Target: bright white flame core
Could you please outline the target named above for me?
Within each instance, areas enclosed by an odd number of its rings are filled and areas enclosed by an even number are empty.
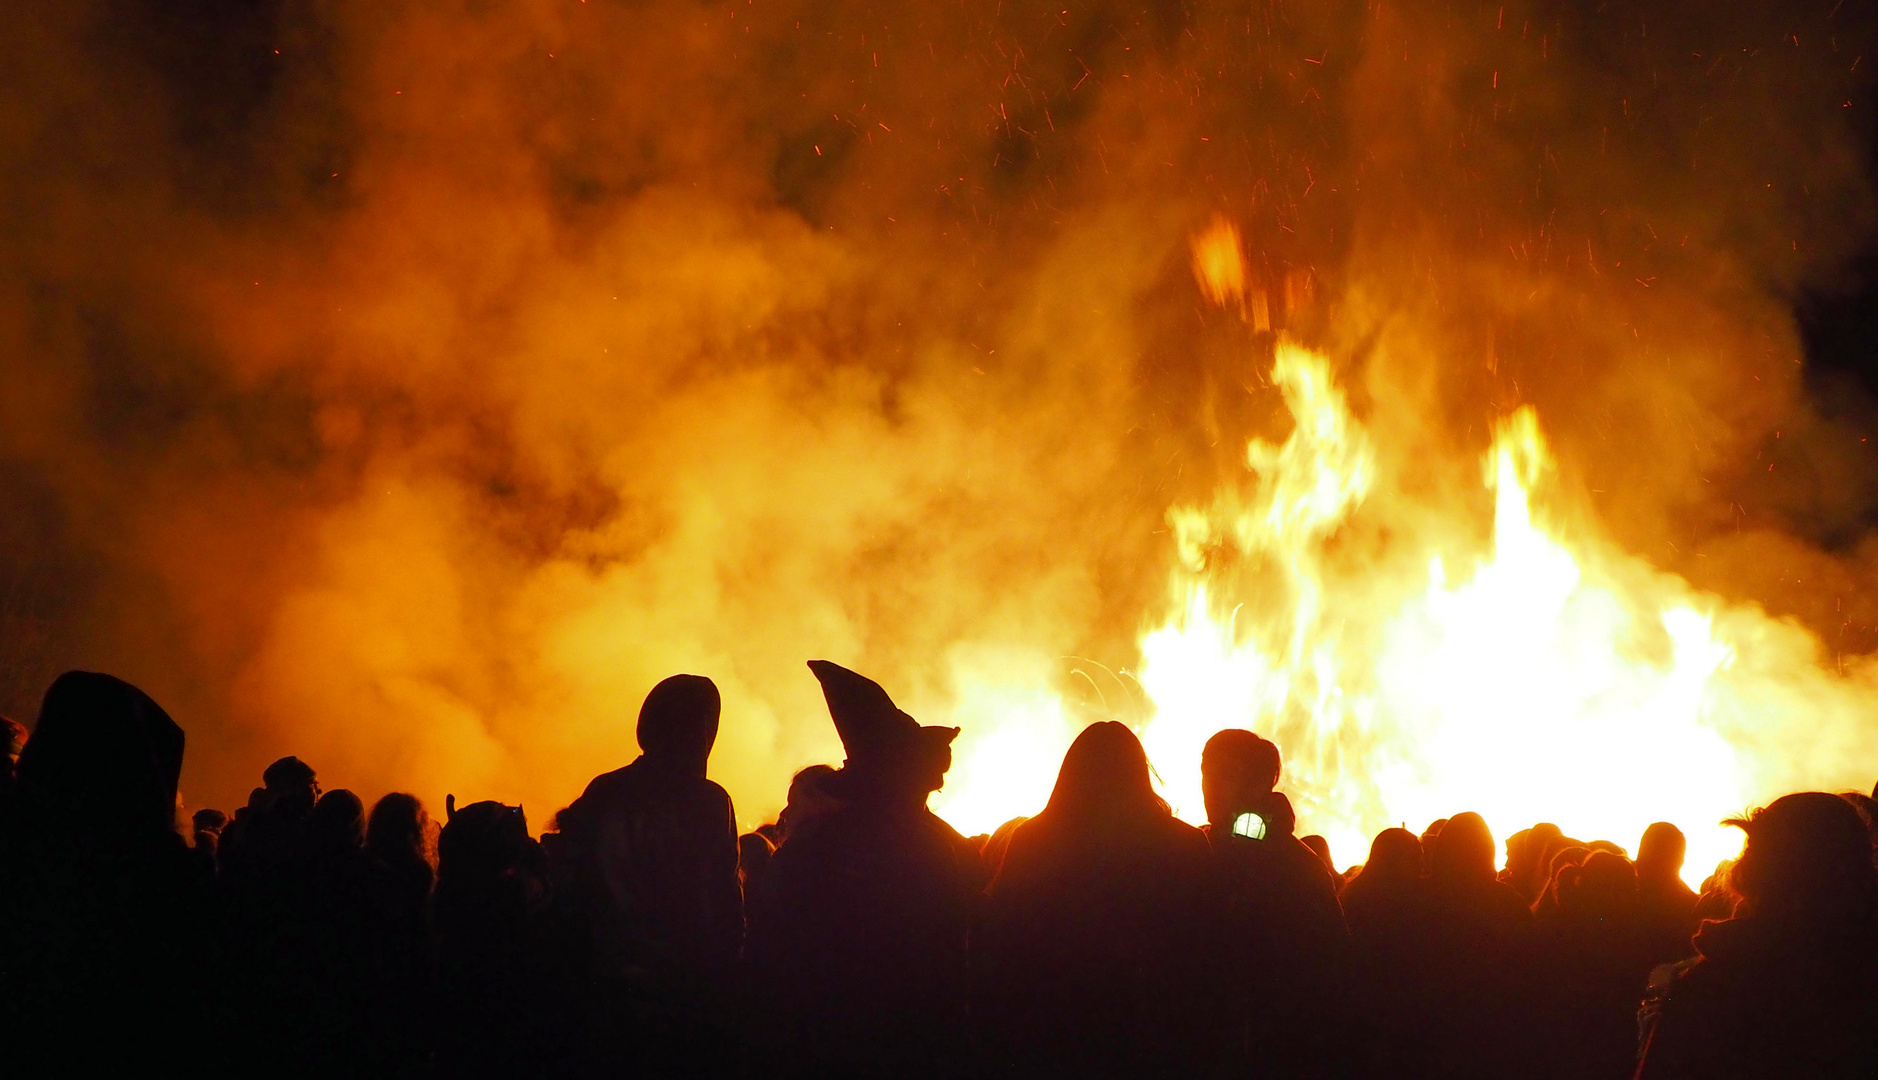
[[[1144,638],[1141,680],[1158,709],[1143,736],[1155,760],[1195,762],[1206,738],[1221,727],[1244,726],[1276,738],[1287,755],[1287,785],[1299,802],[1300,829],[1324,832],[1343,862],[1360,861],[1374,832],[1397,822],[1415,827],[1464,809],[1478,810],[1502,833],[1547,819],[1582,839],[1610,839],[1631,848],[1650,821],[1672,820],[1690,837],[1688,875],[1697,880],[1739,847],[1739,836],[1716,823],[1744,807],[1734,747],[1708,723],[1708,696],[1734,655],[1698,605],[1715,602],[1680,587],[1687,599],[1646,603],[1624,593],[1534,520],[1533,489],[1551,466],[1535,413],[1523,408],[1498,426],[1484,472],[1496,500],[1492,551],[1464,581],[1451,585],[1442,559],[1430,559],[1425,591],[1378,613],[1388,589],[1328,582],[1322,548],[1367,494],[1372,467],[1363,434],[1330,381],[1326,361],[1294,346],[1280,345],[1274,377],[1299,423],[1283,445],[1251,444],[1254,489],[1244,506],[1174,514],[1187,554],[1174,586],[1186,593],[1177,617]],[[1227,536],[1240,554],[1265,558],[1259,579],[1289,591],[1291,619],[1277,637],[1219,618],[1198,550]],[[1167,789],[1180,814],[1201,816],[1197,771],[1189,765]],[[1379,628],[1371,648],[1352,624],[1374,618]],[[1664,596],[1682,585],[1656,577]],[[1324,597],[1335,586],[1340,599],[1331,612]]]

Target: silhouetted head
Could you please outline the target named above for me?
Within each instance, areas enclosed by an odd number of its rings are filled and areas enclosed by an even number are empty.
[[[648,758],[698,776],[705,775],[709,756],[717,735],[721,711],[721,699],[718,689],[710,679],[699,675],[681,674],[666,678],[654,687],[643,703],[637,723],[637,737],[640,747]]]
[[[456,810],[452,798],[447,799],[448,819],[439,836],[438,887],[440,891],[449,886],[464,885],[472,887],[490,884],[531,857],[534,843],[529,834],[524,811],[518,806],[508,806],[495,801],[482,801]]]
[[[204,808],[194,812],[191,818],[192,830],[197,833],[220,833],[227,823],[227,815],[218,809]]]
[[[1300,838],[1300,842],[1314,853],[1329,871],[1333,874],[1337,872],[1334,865],[1330,847],[1326,838],[1316,834],[1311,834]]]
[[[1749,914],[1807,921],[1870,919],[1878,909],[1878,869],[1874,868],[1869,834],[1856,809],[1840,797],[1818,791],[1787,795],[1746,818],[1729,821],[1748,834],[1743,853],[1728,875],[1729,885],[1742,901],[1742,909]]]
[[[1443,828],[1448,822],[1448,818],[1440,818],[1433,821],[1425,828],[1420,837],[1425,859],[1432,853],[1433,842],[1439,835]]]
[[[1875,847],[1878,847],[1878,801],[1860,792],[1843,792],[1840,796],[1858,809],[1868,828],[1873,834]]]
[[[836,784],[855,793],[875,793],[922,798],[941,788],[952,761],[951,743],[960,732],[957,727],[923,726],[895,705],[883,687],[864,676],[829,661],[815,660],[807,662],[821,685],[830,714],[847,755],[842,771],[845,780]]]
[[[372,808],[367,829],[366,847],[376,856],[387,863],[420,860],[426,863],[434,863],[431,821],[417,796],[405,793],[391,793],[382,797]]]
[[[1573,868],[1570,903],[1574,910],[1591,917],[1608,920],[1620,917],[1631,911],[1635,904],[1637,878],[1631,863],[1621,856],[1604,851],[1593,851],[1580,866]]]
[[[1169,809],[1153,790],[1148,760],[1138,739],[1130,729],[1116,721],[1103,721],[1090,724],[1072,743],[1066,753],[1044,814],[1056,822],[1099,824],[1130,819],[1142,815],[1169,816]]]
[[[1449,884],[1466,884],[1492,880],[1495,875],[1495,842],[1483,818],[1475,812],[1464,812],[1447,819],[1427,852],[1428,874],[1431,880]]]
[[[275,761],[264,770],[263,781],[270,798],[269,803],[273,812],[283,817],[295,819],[303,818],[311,813],[320,795],[320,789],[314,770],[296,757],[288,756]]]
[[[778,845],[790,835],[812,820],[842,805],[836,789],[839,785],[834,781],[839,772],[831,766],[818,764],[805,767],[793,775],[788,792],[786,804],[777,821]]]
[[[1686,839],[1682,831],[1672,823],[1656,822],[1648,826],[1640,839],[1635,867],[1637,878],[1642,881],[1664,881],[1678,877],[1685,861]]]
[[[1392,881],[1405,881],[1420,878],[1422,870],[1422,850],[1420,840],[1410,831],[1400,827],[1382,830],[1374,839],[1361,875],[1367,877],[1373,873],[1379,878]]]
[[[1522,829],[1510,835],[1506,841],[1506,871],[1513,876],[1522,876],[1535,871],[1542,854],[1541,842],[1534,835],[1532,829]]]
[[[107,675],[74,671],[58,677],[45,694],[36,728],[19,756],[17,779],[22,808],[35,816],[38,825],[110,842],[133,841],[175,832],[177,786],[183,757],[184,733],[156,703],[135,686]]]
[[[1208,821],[1217,827],[1228,827],[1241,814],[1253,809],[1263,797],[1270,794],[1278,781],[1281,769],[1281,756],[1277,745],[1245,729],[1224,729],[1212,736],[1204,746],[1201,759],[1202,791]]]
[[[360,849],[365,841],[365,824],[363,803],[356,794],[344,789],[336,789],[321,796],[309,818],[311,834],[316,844],[323,850],[336,851],[348,851]]]

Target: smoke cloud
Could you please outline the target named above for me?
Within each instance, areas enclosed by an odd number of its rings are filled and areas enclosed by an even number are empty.
[[[1878,548],[1862,540],[1878,492],[1864,409],[1811,394],[1792,306],[1807,291],[1837,287],[1875,221],[1868,146],[1873,13],[1857,5],[1515,4],[496,0],[462,3],[115,1],[12,5],[0,44],[0,709],[25,719],[58,669],[104,668],[146,687],[190,732],[185,792],[193,805],[238,805],[270,759],[294,752],[334,787],[524,801],[538,826],[596,773],[630,761],[638,702],[661,676],[694,670],[722,687],[726,711],[713,769],[750,825],[774,813],[793,769],[842,756],[803,660],[823,656],[872,674],[922,720],[980,725],[1047,692],[1070,704],[1035,722],[1062,726],[1140,708],[1128,677],[1142,629],[1165,614],[1170,505],[1201,502],[1242,471],[1245,440],[1286,426],[1257,319],[1224,318],[1192,281],[1189,236],[1218,214],[1238,223],[1268,327],[1332,355],[1377,443],[1402,531],[1439,504],[1488,529],[1478,463],[1496,416],[1535,405],[1588,521],[1658,568],[1803,623],[1853,661],[1877,642]]]

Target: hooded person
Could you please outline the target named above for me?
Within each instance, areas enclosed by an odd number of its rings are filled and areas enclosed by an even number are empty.
[[[722,997],[740,956],[744,928],[736,824],[731,798],[705,774],[721,720],[721,699],[716,685],[704,676],[679,674],[659,682],[647,696],[638,715],[637,738],[642,753],[628,765],[595,778],[580,797],[557,816],[572,867],[573,897],[584,937],[596,1011],[589,1026],[594,1067],[663,1074],[724,1044],[714,1017],[724,1008]],[[622,1026],[617,1017],[622,1010],[640,1022]]]
[[[1859,812],[1843,799],[1820,791],[1785,795],[1744,820],[1729,821],[1748,835],[1743,853],[1728,874],[1728,886],[1738,898],[1733,919],[1705,923],[1693,939],[1699,957],[1682,964],[1644,1007],[1644,1049],[1637,1080],[1784,1078],[1878,1077],[1878,869],[1874,869],[1869,834]]]
[[[976,854],[969,842],[927,809],[926,799],[942,786],[958,728],[923,726],[896,706],[882,686],[828,661],[810,661],[847,754],[843,767],[825,781],[838,803],[792,829],[770,863],[762,901],[751,910],[749,953],[752,981],[763,999],[759,1012],[768,1027],[758,1035],[769,1054],[765,1072],[782,1076],[849,1077],[870,1076],[939,1077],[961,1074],[965,1008],[965,951],[970,905],[980,879]]]
[[[1203,975],[1208,940],[1207,846],[1199,831],[1177,819],[1153,790],[1147,758],[1137,737],[1121,723],[1103,720],[1084,729],[1067,750],[1046,808],[1015,828],[988,895],[976,972],[985,1057],[979,1072],[992,1076],[1170,1077],[1196,1075],[1209,1065],[1211,1034]]]
[[[7,1007],[10,1034],[5,1059],[16,1075],[114,1075],[142,1071],[159,1062],[178,1071],[189,1067],[188,1018],[210,985],[197,948],[208,930],[208,881],[176,829],[177,786],[183,757],[184,733],[155,701],[131,684],[104,674],[70,671],[55,681],[45,694],[36,729],[18,759],[18,802],[0,883],[0,999]]]

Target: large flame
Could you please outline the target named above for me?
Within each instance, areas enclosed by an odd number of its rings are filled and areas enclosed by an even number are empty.
[[[1177,811],[1193,820],[1203,815],[1194,763],[1206,738],[1222,727],[1245,726],[1279,738],[1303,818],[1355,862],[1376,830],[1404,822],[1417,827],[1463,808],[1479,809],[1501,831],[1553,819],[1573,835],[1631,843],[1652,820],[1673,820],[1691,837],[1689,873],[1698,879],[1739,841],[1718,823],[1745,800],[1733,748],[1713,726],[1707,704],[1733,654],[1706,612],[1715,602],[1656,584],[1655,595],[1633,595],[1541,523],[1534,496],[1551,463],[1535,412],[1524,407],[1497,425],[1483,472],[1495,499],[1491,553],[1454,581],[1441,555],[1431,556],[1424,590],[1394,599],[1387,583],[1327,583],[1326,550],[1370,488],[1373,463],[1366,436],[1332,383],[1325,358],[1282,344],[1272,375],[1298,423],[1282,446],[1254,440],[1247,451],[1257,498],[1233,512],[1179,509],[1172,514],[1182,546],[1176,615],[1144,637],[1142,681],[1159,710],[1143,732],[1151,756],[1172,766],[1161,774]],[[1247,626],[1245,597],[1210,591],[1204,547],[1222,541],[1266,564],[1252,589],[1284,592],[1279,613]]]
[[[1730,605],[1615,548],[1589,527],[1571,533],[1548,500],[1554,463],[1535,409],[1523,406],[1495,421],[1480,480],[1494,508],[1485,549],[1467,554],[1464,506],[1426,506],[1452,535],[1427,538],[1416,579],[1392,572],[1401,551],[1382,556],[1351,536],[1378,481],[1378,446],[1351,408],[1326,356],[1279,338],[1269,373],[1294,423],[1281,443],[1253,437],[1246,446],[1244,484],[1226,486],[1208,506],[1176,506],[1168,513],[1176,554],[1167,616],[1141,637],[1139,681],[1152,710],[1139,729],[1166,796],[1183,819],[1204,820],[1198,765],[1204,741],[1223,727],[1248,727],[1278,741],[1302,830],[1324,833],[1343,862],[1358,862],[1375,832],[1398,823],[1417,829],[1464,808],[1482,812],[1500,835],[1547,820],[1574,836],[1632,845],[1650,822],[1671,821],[1690,839],[1685,874],[1693,884],[1739,849],[1740,834],[1720,823],[1775,790],[1767,770],[1751,768],[1744,732],[1803,737],[1823,718],[1806,714],[1836,696],[1859,711],[1859,689],[1813,664],[1811,635],[1750,606]],[[937,804],[957,824],[979,830],[1042,805],[1054,763],[1074,731],[1061,706],[1034,696],[985,713],[989,729],[968,743],[953,786]],[[1204,296],[1265,329],[1265,297],[1250,305],[1238,230],[1219,217],[1193,239],[1193,269]],[[1774,678],[1732,676],[1741,650],[1759,647]]]

